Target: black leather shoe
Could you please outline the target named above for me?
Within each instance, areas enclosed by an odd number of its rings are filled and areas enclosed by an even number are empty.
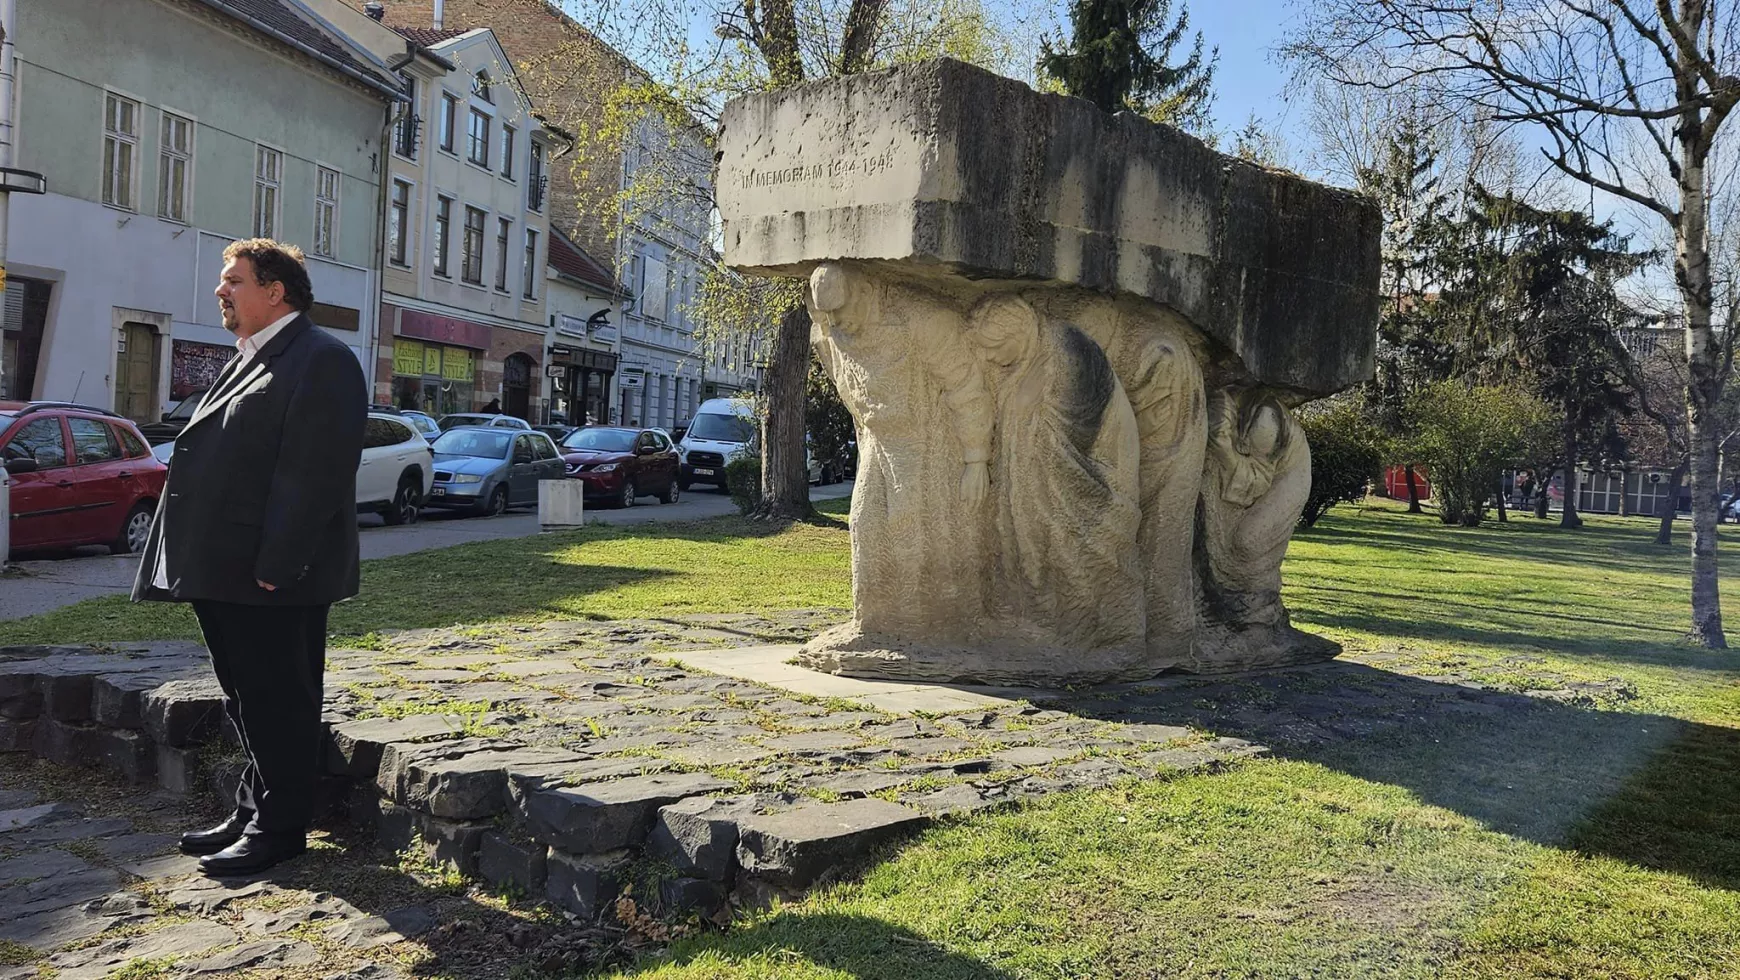
[[[251,875],[268,869],[280,863],[303,854],[306,849],[305,834],[262,833],[246,833],[239,840],[219,852],[202,857],[199,862],[199,869],[207,875],[215,877]]]
[[[253,815],[236,811],[222,823],[208,830],[185,833],[181,837],[179,846],[182,853],[190,855],[207,855],[221,851],[239,840]]]

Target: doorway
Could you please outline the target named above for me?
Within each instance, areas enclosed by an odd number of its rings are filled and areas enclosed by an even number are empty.
[[[151,325],[129,321],[123,324],[117,356],[115,382],[115,407],[118,412],[141,424],[155,421],[159,403],[157,390],[160,337]]]
[[[530,393],[531,375],[535,365],[530,357],[522,353],[515,353],[505,359],[503,367],[502,409],[504,414],[530,421]]]

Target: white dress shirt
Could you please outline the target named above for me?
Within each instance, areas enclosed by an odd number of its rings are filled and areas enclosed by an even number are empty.
[[[241,361],[237,364],[238,368],[243,367],[288,324],[301,314],[295,310],[248,337],[237,338],[236,345],[241,355]]]

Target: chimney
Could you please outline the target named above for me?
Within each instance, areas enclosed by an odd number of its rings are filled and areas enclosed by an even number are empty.
[[[433,29],[438,30],[443,29],[444,11],[444,4],[443,0],[434,0],[433,9]]]
[[[385,9],[379,2],[369,2],[364,5],[364,13],[372,19],[378,22],[383,21]]]

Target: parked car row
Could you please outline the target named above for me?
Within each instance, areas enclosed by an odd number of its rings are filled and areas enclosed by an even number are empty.
[[[380,514],[388,525],[412,524],[429,507],[495,516],[511,508],[537,505],[539,480],[578,479],[587,500],[627,508],[647,496],[672,504],[696,482],[725,488],[725,463],[754,449],[755,425],[743,402],[717,398],[704,403],[680,441],[663,428],[615,426],[537,427],[512,416],[460,412],[437,419],[422,412],[374,407],[369,412],[357,477],[357,510]],[[197,395],[147,427],[107,410],[65,402],[0,402],[0,458],[11,479],[11,547],[20,551],[104,544],[117,553],[135,552],[144,547],[175,449],[174,439],[193,416]],[[811,482],[830,483],[844,476],[840,468],[810,459]]]

